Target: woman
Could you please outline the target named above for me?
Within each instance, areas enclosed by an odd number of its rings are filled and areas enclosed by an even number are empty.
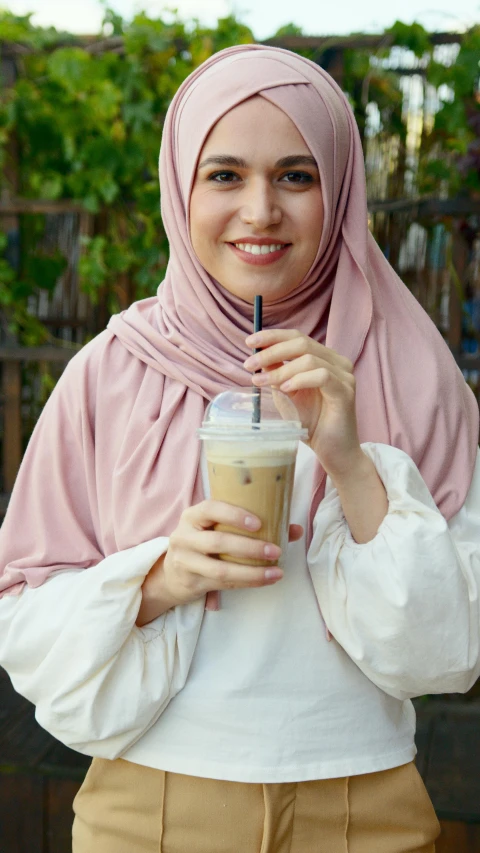
[[[479,675],[478,537],[480,530],[480,468],[476,467],[478,416],[476,403],[436,329],[395,275],[368,233],[362,151],[352,112],[336,84],[314,64],[286,51],[249,45],[223,51],[204,63],[180,88],[167,114],[160,163],[163,217],[172,252],[158,296],[132,305],[70,363],[43,413],[26,454],[3,528],[0,659],[18,690],[36,703],[38,722],[71,747],[96,757],[75,802],[74,853],[221,853],[433,852],[439,824],[413,761],[415,716],[409,698],[425,692],[466,691]],[[261,523],[236,507],[204,499],[197,433],[207,402],[226,387],[254,384],[280,388],[293,399],[310,437],[298,456],[286,569],[256,569],[240,561],[253,556],[279,557],[278,547],[247,536]],[[251,337],[253,295],[263,295],[265,331]],[[217,522],[228,522],[242,535],[215,532]],[[235,554],[240,563],[219,562],[219,553]],[[222,589],[221,608],[215,611],[215,590]]]

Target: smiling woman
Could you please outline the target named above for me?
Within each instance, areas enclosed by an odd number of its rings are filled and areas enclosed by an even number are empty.
[[[171,248],[167,274],[155,297],[135,303],[71,361],[44,410],[26,454],[0,535],[0,659],[17,690],[36,704],[37,720],[62,741],[95,758],[75,802],[73,853],[354,853],[433,853],[438,822],[413,761],[415,717],[410,698],[426,692],[467,691],[480,673],[480,465],[477,461],[478,409],[442,338],[380,252],[368,230],[362,147],[349,103],[330,77],[310,61],[273,47],[243,46],[220,52],[197,69],[179,88],[166,117],[160,156],[161,212]],[[289,541],[281,548],[266,537],[260,516],[234,503],[210,500],[197,435],[208,402],[228,388],[252,388],[272,388],[280,412],[295,405],[304,438],[295,469]],[[252,336],[254,295],[264,297],[264,328]]]
[[[193,248],[202,265],[227,291],[253,304],[255,294],[261,294],[266,304],[283,299],[302,282],[313,265],[319,248],[323,222],[323,203],[317,163],[295,125],[281,109],[259,97],[252,97],[223,116],[210,133],[202,149],[190,200],[190,234]]]

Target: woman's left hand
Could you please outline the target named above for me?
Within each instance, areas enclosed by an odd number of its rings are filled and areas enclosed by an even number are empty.
[[[249,357],[243,366],[251,372],[261,369],[262,373],[256,373],[252,378],[253,384],[258,387],[270,386],[283,392],[291,398],[297,408],[303,426],[308,429],[309,438],[308,442],[325,470],[334,480],[345,475],[364,457],[359,443],[355,408],[355,382],[352,363],[346,358],[296,330],[267,329],[246,338],[247,347],[262,349],[257,354]]]

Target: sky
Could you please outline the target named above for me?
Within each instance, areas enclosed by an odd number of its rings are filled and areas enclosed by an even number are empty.
[[[399,5],[379,0],[294,0],[204,0],[109,0],[108,5],[128,20],[136,11],[144,10],[151,16],[161,16],[166,8],[176,7],[181,17],[188,18],[197,17],[207,25],[214,25],[217,19],[232,12],[251,28],[258,40],[272,35],[280,26],[292,22],[303,28],[304,34],[317,35],[343,34],[353,32],[378,32],[393,24],[398,17],[406,23],[417,21],[430,31],[456,30],[461,31],[480,21],[480,0],[459,0],[455,4],[450,0],[403,0]],[[86,34],[93,34],[100,31],[103,12],[100,0],[18,0],[0,0],[0,7],[20,15],[33,12],[33,23],[45,26],[54,25],[59,29]]]

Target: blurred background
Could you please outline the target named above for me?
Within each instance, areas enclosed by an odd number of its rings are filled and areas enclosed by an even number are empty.
[[[164,117],[172,96],[184,78],[212,53],[230,45],[257,41],[296,50],[328,70],[349,96],[360,129],[366,166],[370,228],[386,256],[438,326],[475,394],[480,397],[480,12],[478,2],[435,0],[434,9],[418,9],[418,0],[403,0],[401,22],[381,0],[329,4],[308,0],[266,2],[243,9],[224,0],[177,0],[175,12],[152,0],[139,5],[130,0],[68,4],[59,0],[10,0],[0,12],[0,517],[4,512],[28,438],[46,400],[67,361],[108,323],[109,316],[139,298],[154,294],[162,279],[169,252],[160,217],[157,164]],[[89,761],[55,741],[35,723],[32,706],[13,692],[7,676],[0,669],[0,853],[66,853],[70,850],[71,804]],[[480,853],[480,685],[465,696],[423,697],[417,700],[419,767],[443,825],[438,853]]]

